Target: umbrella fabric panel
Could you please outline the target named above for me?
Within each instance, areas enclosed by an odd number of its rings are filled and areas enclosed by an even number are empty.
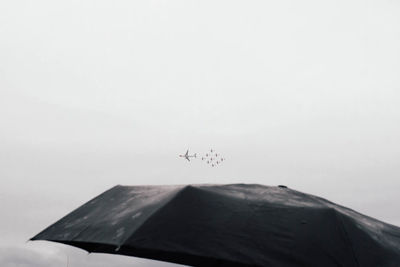
[[[138,256],[196,266],[347,266],[399,266],[400,258],[400,229],[361,214],[318,197],[286,188],[255,185],[236,184],[232,185],[158,186],[118,186],[104,193],[71,213],[33,238],[59,242],[79,247],[89,251]]]
[[[142,224],[154,212],[170,200],[179,190],[180,186],[148,187],[132,187],[116,186],[90,201],[66,216],[33,238],[33,240],[39,239],[59,241],[64,241],[64,243],[79,242],[108,245],[111,245],[114,249],[120,246],[124,240]]]
[[[268,203],[254,205],[253,201],[244,201],[240,198],[228,197],[204,188],[187,187],[169,203],[155,214],[139,229],[126,242],[122,248],[126,252],[135,250],[132,248],[151,249],[173,253],[183,253],[194,256],[193,261],[180,263],[196,265],[197,257],[209,259],[208,265],[226,260],[226,267],[231,262],[261,266],[276,266],[284,262],[287,266],[335,266],[339,264],[345,266],[357,266],[344,234],[338,224],[334,209],[324,208],[313,208],[289,207]],[[338,259],[335,263],[331,258]]]
[[[340,214],[344,228],[352,245],[351,249],[353,250],[358,262],[358,266],[400,266],[400,231],[389,225],[386,226],[386,235],[385,233],[370,235],[371,229],[366,228],[364,224],[351,217]],[[390,244],[385,236],[389,233],[397,235],[397,245]],[[374,227],[371,223],[369,227]]]

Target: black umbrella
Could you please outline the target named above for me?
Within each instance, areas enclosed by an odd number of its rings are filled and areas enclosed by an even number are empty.
[[[315,196],[306,194],[283,187],[271,187],[256,185],[235,184],[231,185],[154,186],[116,186],[95,198],[69,214],[31,239],[60,242],[81,248],[91,252],[96,252],[129,255],[196,266],[316,266],[320,267],[339,266],[400,266],[400,228],[379,221]]]

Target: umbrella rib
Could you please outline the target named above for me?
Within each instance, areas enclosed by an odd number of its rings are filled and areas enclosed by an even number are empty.
[[[338,215],[336,217],[340,218],[339,219],[339,221],[347,242],[350,247],[353,257],[357,265],[358,266],[360,267],[360,265],[355,252],[354,249],[354,248],[348,233],[345,227],[344,223],[342,219],[341,214],[337,214],[339,212],[335,209],[335,213]]]
[[[116,188],[121,187],[121,185],[117,185],[115,186],[103,193],[96,196],[85,203],[81,206],[77,208],[76,208],[68,214],[64,216],[51,225],[46,228],[30,239],[32,241],[36,240],[40,240],[40,235],[41,235],[51,228],[53,226],[61,223],[72,214],[73,214],[82,208],[88,205],[94,201],[96,201],[101,198],[105,196],[104,195],[109,193],[116,189]],[[82,233],[82,231],[86,229],[88,227],[86,227],[73,237],[73,239],[75,238]]]
[[[73,241],[76,241],[77,238],[89,228],[93,225],[93,223],[89,223],[91,224],[86,225],[83,229],[79,231],[80,232],[74,235],[76,236],[72,236],[74,237],[70,239]],[[106,192],[113,192],[113,193],[111,196],[117,195],[118,193],[118,191],[114,192],[112,190],[121,186],[118,185]],[[84,204],[85,205],[89,204],[90,203],[94,200],[102,197],[102,194],[100,194],[100,195],[91,200]],[[77,211],[79,209],[78,207]],[[68,216],[67,214],[66,218]],[[112,245],[114,244],[109,244]],[[78,240],[77,242],[79,242]]]
[[[115,250],[116,251],[118,251],[119,250],[121,246],[123,246],[125,242],[133,236],[150,218],[159,211],[163,208],[180,194],[184,189],[185,188],[180,188],[163,204],[161,205],[151,213],[149,215],[140,225],[133,230],[132,231],[126,238],[122,240]]]

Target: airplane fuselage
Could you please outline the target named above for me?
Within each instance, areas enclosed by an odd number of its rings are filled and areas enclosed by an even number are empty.
[[[189,155],[188,151],[183,155],[179,155],[179,157],[182,157],[189,161],[190,161],[190,158],[196,158],[196,153],[192,155]]]

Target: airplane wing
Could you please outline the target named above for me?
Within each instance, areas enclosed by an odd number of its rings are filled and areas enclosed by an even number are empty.
[[[184,157],[189,161],[190,163],[190,161],[189,157]]]
[[[188,155],[188,149],[185,154],[186,158]]]

